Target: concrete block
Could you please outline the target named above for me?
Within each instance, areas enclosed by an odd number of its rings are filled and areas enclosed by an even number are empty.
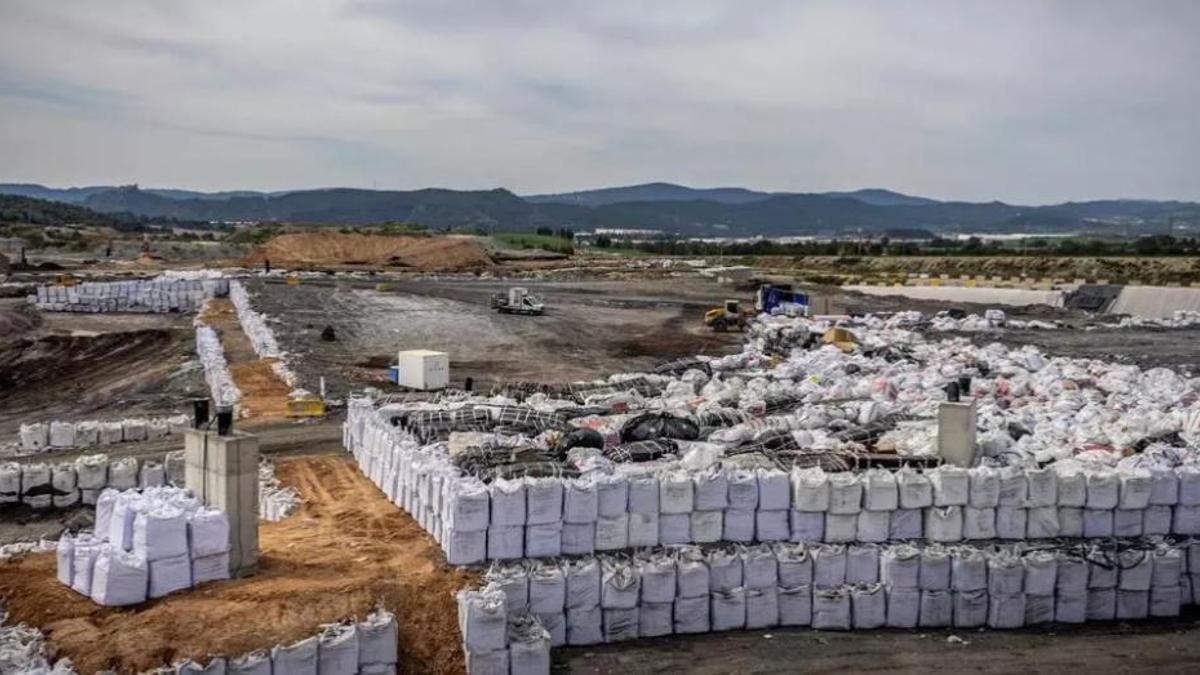
[[[258,536],[258,466],[259,462],[258,441],[256,436],[237,432],[229,436],[221,436],[210,430],[188,430],[185,436],[185,477],[187,487],[206,504],[226,511],[230,522],[230,572],[235,578],[256,572],[259,555]]]

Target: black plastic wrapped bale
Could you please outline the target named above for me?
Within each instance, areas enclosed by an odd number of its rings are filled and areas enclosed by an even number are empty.
[[[519,429],[536,434],[547,430],[558,429],[563,429],[567,427],[566,419],[554,413],[546,413],[528,407],[504,406],[499,411],[496,421],[497,425],[513,429]]]
[[[579,476],[579,472],[575,468],[551,461],[528,461],[493,466],[480,470],[475,474],[487,484],[497,479],[511,479],[525,477],[554,477],[573,478]]]
[[[719,428],[731,427],[746,421],[751,417],[748,413],[731,408],[711,408],[696,414],[696,420],[700,426],[704,427]],[[702,432],[701,436],[707,435]]]
[[[465,408],[463,409],[446,411],[440,410],[428,411],[430,410],[413,411],[403,418],[402,425],[417,436],[423,443],[435,440],[446,440],[451,432],[460,431],[483,431],[490,430],[492,426],[491,418],[487,410],[480,408]]]
[[[615,462],[632,463],[653,461],[674,453],[677,445],[668,440],[649,440],[626,443],[604,450],[604,456]]]
[[[711,367],[708,362],[695,358],[684,358],[667,362],[659,365],[654,368],[652,372],[661,375],[673,375],[678,376],[689,370],[700,370],[707,376],[711,376]]]
[[[558,445],[561,450],[568,450],[572,448],[579,447],[602,449],[604,448],[604,438],[599,432],[592,429],[582,428],[577,428],[565,434],[564,434]]]
[[[765,398],[763,402],[764,408],[764,414],[770,415],[794,411],[805,403],[802,398],[797,396],[783,395]]]
[[[623,442],[646,441],[665,438],[680,440],[695,440],[699,438],[700,431],[699,426],[695,421],[662,413],[645,413],[628,421],[621,430],[621,438]]]

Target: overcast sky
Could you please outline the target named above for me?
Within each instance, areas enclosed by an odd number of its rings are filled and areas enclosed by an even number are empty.
[[[1200,198],[1200,0],[916,1],[897,2],[532,0],[106,0],[98,3],[4,0],[0,4],[0,181],[38,182],[55,186],[124,183],[197,189],[279,189],[333,186],[402,189],[435,186],[470,189],[504,186],[519,193],[550,192],[661,180],[705,187],[732,185],[774,190],[811,191],[882,187],[939,198],[1040,203],[1108,197]]]

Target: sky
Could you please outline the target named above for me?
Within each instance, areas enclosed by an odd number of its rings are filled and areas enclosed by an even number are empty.
[[[1192,0],[945,0],[872,1],[558,0],[107,0],[99,3],[4,0],[0,5],[0,182],[35,182],[54,186],[119,184],[196,189],[297,189],[314,187],[508,189],[523,195],[659,181],[802,192],[881,187],[937,198],[1034,204],[1101,198],[1200,199],[1200,2]]]

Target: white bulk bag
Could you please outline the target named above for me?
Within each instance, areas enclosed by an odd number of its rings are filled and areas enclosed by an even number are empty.
[[[933,506],[933,488],[929,478],[922,473],[906,466],[896,472],[899,508],[904,509],[919,509]]]
[[[141,603],[146,600],[149,574],[146,560],[142,556],[106,546],[101,548],[94,563],[90,596],[95,603],[105,606],[127,606]]]
[[[598,517],[598,495],[595,482],[588,478],[564,480],[563,509],[563,521],[569,523],[588,523],[595,522]]]
[[[100,445],[108,445],[123,442],[123,428],[121,422],[100,422],[98,430],[98,440]]]
[[[599,605],[592,607],[581,607],[568,610],[566,614],[567,644],[572,645],[591,645],[603,642],[603,613]]]
[[[1064,507],[1083,508],[1087,502],[1087,489],[1086,478],[1080,465],[1074,462],[1061,461],[1051,465],[1056,474],[1058,505]]]
[[[76,443],[75,425],[68,422],[52,421],[49,426],[49,446],[55,448],[68,448],[75,447]]]
[[[629,516],[624,513],[620,516],[612,517],[601,517],[595,524],[595,537],[594,548],[598,551],[617,550],[629,547]]]
[[[1025,625],[1037,625],[1051,622],[1054,620],[1055,608],[1055,597],[1052,595],[1037,595],[1025,593]]]
[[[818,542],[824,540],[825,512],[817,512],[790,510],[789,515],[791,530],[790,541],[795,542]]]
[[[506,648],[500,650],[481,652],[465,651],[465,663],[467,675],[510,675],[509,652]],[[326,671],[323,664],[320,669],[320,674],[325,675]]]
[[[132,492],[123,492],[118,495],[113,503],[112,511],[109,520],[107,540],[115,546],[124,550],[131,550],[133,541],[133,529],[136,513],[133,509],[139,496]]]
[[[673,545],[691,543],[691,513],[677,513],[675,514],[661,514],[658,519],[659,530],[658,535],[659,543],[663,545]]]
[[[850,472],[829,473],[829,513],[839,515],[851,515],[856,514],[862,509],[863,493],[863,486],[858,474]],[[828,521],[827,523],[827,538],[828,536]]]
[[[526,517],[526,489],[525,482],[520,479],[507,479],[497,478],[488,487],[490,499],[490,517],[489,521],[491,526],[507,526],[524,525]]]
[[[597,511],[598,517],[614,517],[624,515],[628,509],[628,491],[629,483],[627,477],[616,475],[601,475],[596,477],[595,481],[597,496]]]
[[[1023,583],[1023,592],[1029,595],[1052,596],[1056,587],[1058,557],[1054,551],[1044,550],[1031,551],[1022,557],[1022,561],[1025,571]]]
[[[825,513],[824,538],[826,542],[837,542],[842,543],[855,541],[857,537],[857,530],[858,514],[841,514]]]
[[[924,538],[924,518],[923,509],[917,508],[902,508],[890,512],[889,529],[889,539],[894,540],[917,539]]]
[[[978,628],[986,625],[988,616],[988,596],[986,590],[982,589],[958,591],[953,592],[953,626],[959,628]]]
[[[1116,472],[1106,468],[1093,468],[1085,472],[1087,492],[1086,509],[1115,509],[1119,502],[1119,480]]]
[[[1019,628],[1024,625],[1025,613],[1025,594],[1005,595],[989,594],[988,627],[995,629],[1006,629]]]
[[[693,511],[690,515],[690,541],[694,543],[712,543],[720,541],[723,530],[723,511]]]
[[[974,591],[985,591],[985,605],[986,601],[988,559],[983,551],[976,548],[963,546],[951,550],[951,587],[955,592]]]
[[[137,487],[138,479],[138,462],[136,458],[128,457],[111,462],[108,467],[108,481],[107,486],[118,490],[128,490]]]
[[[648,603],[669,603],[674,601],[676,593],[677,579],[675,559],[670,554],[661,551],[639,554],[635,559],[638,565],[641,582],[641,602],[643,606]]]
[[[845,583],[846,569],[846,547],[839,544],[821,544],[810,549],[813,559],[813,585],[819,587],[827,587],[840,586]]]
[[[802,469],[796,469],[791,473],[792,495],[792,508],[797,511],[804,512],[823,512],[829,510],[830,496],[830,488],[828,475],[818,467]]]
[[[1150,471],[1145,469],[1129,469],[1123,468],[1118,471],[1119,489],[1119,495],[1117,508],[1127,510],[1140,510],[1146,508],[1150,503],[1151,494],[1153,489],[1153,481]]]
[[[122,434],[122,440],[126,442],[138,442],[148,440],[147,420],[140,418],[134,419],[126,419],[121,422]]]
[[[1028,484],[1026,506],[1031,507],[1046,507],[1058,505],[1057,482],[1057,475],[1053,468],[1048,466],[1040,469],[1030,468],[1026,469],[1025,473]]]
[[[172,666],[175,675],[226,675],[227,669],[227,662],[226,657],[211,657],[207,665],[202,666],[197,662],[188,659],[177,662]],[[312,671],[298,671],[302,673],[311,673],[315,674],[315,663]]]
[[[1200,506],[1192,506],[1181,504],[1174,507],[1172,527],[1172,533],[1179,535],[1200,535]]]
[[[1132,591],[1148,591],[1151,585],[1153,570],[1153,552],[1145,549],[1127,549],[1119,552],[1117,558],[1119,573],[1118,589]]]
[[[919,623],[921,598],[922,592],[918,589],[910,587],[894,587],[886,585],[887,612],[886,625],[893,628],[916,628]]]
[[[887,541],[889,537],[892,511],[877,511],[863,510],[857,515],[856,524],[856,539],[861,542],[868,542],[881,543]]]
[[[698,547],[680,547],[676,552],[676,577],[677,581],[676,598],[692,598],[703,597],[706,603],[711,588],[710,573],[704,553]]]
[[[886,596],[883,585],[878,583],[854,586],[851,591],[853,625],[854,629],[873,629],[882,627],[886,625],[887,611]]]
[[[950,588],[952,572],[951,550],[938,545],[934,544],[923,548],[920,553],[920,565],[918,579],[918,585],[921,590],[945,590]]]
[[[1058,514],[1059,506],[1046,506],[1044,507],[1032,507],[1026,510],[1027,523],[1026,528],[1026,536],[1031,539],[1050,538],[1059,536],[1060,531]],[[1140,531],[1141,514],[1137,511],[1139,528]]]
[[[109,464],[107,455],[85,455],[75,459],[75,466],[78,488],[88,490],[97,490],[105,488],[108,482],[108,472]]]
[[[1173,514],[1172,507],[1164,505],[1158,505],[1152,504],[1142,511],[1142,534],[1149,536],[1170,534],[1172,530],[1172,520]]]
[[[880,468],[874,468],[866,471],[863,477],[863,508],[868,511],[892,511],[899,507],[899,499],[896,478],[890,471]]]
[[[196,557],[191,560],[192,582],[194,586],[204,583],[214,581],[226,580],[231,578],[230,574],[229,553],[225,552],[202,557]]]
[[[1144,516],[1144,509],[1133,509],[1129,510],[1121,509],[1116,509],[1112,511],[1113,517],[1113,536],[1124,538],[1129,538],[1141,536]]]
[[[946,506],[944,507],[932,507],[925,509],[925,535],[930,541],[939,542],[953,542],[962,540],[963,530],[962,506]]]
[[[1154,466],[1150,468],[1152,488],[1149,503],[1153,505],[1173,506],[1179,501],[1179,480],[1175,472],[1171,468]]]
[[[848,590],[843,587],[833,587],[821,588],[814,589],[813,598],[812,627],[819,630],[849,630],[851,626],[851,610]]]
[[[1178,504],[1186,506],[1200,506],[1200,464],[1188,463],[1177,467],[1175,472],[1178,480]]]
[[[727,591],[744,586],[744,571],[743,562],[740,552],[737,548],[730,547],[713,549],[708,552],[706,558],[709,570],[709,588],[710,592]]]
[[[47,508],[52,504],[53,490],[51,483],[51,470],[48,464],[40,463],[25,464],[21,468],[21,484],[22,502],[34,508]]]
[[[639,606],[639,637],[658,637],[672,634],[674,629],[673,617],[674,601],[670,602],[642,602]]]
[[[459,625],[465,649],[470,652],[486,652],[504,649],[507,644],[507,616],[506,597],[502,591],[493,586],[486,586],[479,590],[461,590],[456,593],[459,616]],[[334,646],[346,640],[353,640],[354,652],[354,667],[357,668],[357,634],[352,631],[349,637],[342,637]],[[321,636],[321,652],[324,652],[328,641],[339,636],[335,634],[328,639],[326,635]],[[325,660],[322,654],[320,673],[325,673]]]
[[[714,590],[711,594],[711,629],[715,631],[734,630],[746,628],[746,602],[745,589],[741,587],[721,590]]]
[[[514,564],[498,563],[492,563],[484,575],[485,582],[490,586],[504,593],[508,614],[524,613],[529,611],[529,570],[525,564],[519,562]],[[596,565],[596,583],[595,596],[598,603],[598,565]],[[589,559],[580,559],[581,562]]]
[[[947,627],[952,625],[953,611],[953,594],[948,590],[922,590],[920,598],[920,616],[918,625],[922,627]]]
[[[318,638],[314,636],[288,645],[275,645],[271,651],[271,658],[273,670],[273,675],[318,675]]]
[[[933,488],[934,506],[963,506],[969,504],[970,474],[966,469],[949,465],[942,465],[932,470],[926,472]]]
[[[1023,590],[1025,571],[1021,559],[1010,551],[1003,550],[988,558],[988,591],[990,597],[995,598],[1022,594]],[[1022,620],[1023,622],[1024,607],[1022,606]]]
[[[16,503],[20,501],[21,495],[21,466],[13,462],[0,463],[0,503]]]
[[[693,505],[691,510],[698,511],[717,511],[725,509],[728,504],[728,483],[725,472],[721,468],[713,467],[694,474],[692,478],[693,484]]]
[[[134,520],[132,542],[132,550],[149,561],[180,556],[187,557],[189,552],[187,530],[187,520],[182,510],[176,507],[164,504],[137,511]]]
[[[551,633],[537,620],[529,615],[516,620],[510,627],[509,658],[509,675],[542,675],[550,670]]]
[[[526,478],[526,498],[527,506],[526,525],[554,524],[562,523],[563,488],[561,479],[551,477],[539,478]]]
[[[20,424],[19,433],[21,444],[21,449],[27,453],[40,452],[49,446],[49,426],[43,423],[36,423],[32,424]]]
[[[1117,599],[1116,616],[1117,620],[1140,619],[1148,618],[1149,614],[1150,594],[1149,590],[1133,590],[1117,589]]]
[[[481,532],[487,529],[489,524],[489,514],[490,494],[488,488],[478,479],[466,479],[452,483],[448,489],[447,512],[446,525],[453,530],[463,532]]]
[[[1059,536],[1068,537],[1082,537],[1084,532],[1084,522],[1083,509],[1074,507],[1064,507],[1060,506],[1058,510]]]
[[[741,553],[743,569],[743,586],[749,589],[774,588],[778,585],[778,562],[774,550],[767,544],[747,547]]]
[[[628,547],[642,547],[655,546],[659,544],[659,534],[660,526],[658,513],[642,513],[630,512],[628,518]]]
[[[72,568],[72,577],[71,588],[82,595],[90,596],[94,563],[103,545],[100,541],[95,541],[85,535],[81,535],[73,541]]]
[[[1060,588],[1056,593],[1054,600],[1054,621],[1059,623],[1076,624],[1086,621],[1088,593],[1086,589],[1075,589],[1069,590]]]
[[[561,556],[561,545],[562,525],[561,521],[542,524],[528,524],[525,528],[524,556],[532,558]]]
[[[970,540],[981,540],[992,539],[996,537],[996,508],[981,508],[966,506],[963,510],[963,539]]]
[[[1086,621],[1110,621],[1116,619],[1117,589],[1113,588],[1089,589],[1087,596]]]
[[[574,523],[564,522],[562,529],[562,538],[561,542],[563,555],[586,555],[595,551],[597,527],[595,522],[587,523]]]
[[[1113,511],[1109,509],[1102,509],[1084,508],[1083,512],[1084,536],[1088,538],[1110,537],[1114,534],[1113,525]]]
[[[84,421],[74,425],[75,441],[75,447],[83,448],[97,445],[99,441],[100,423],[93,421]]]
[[[920,550],[914,546],[907,544],[898,544],[883,549],[880,556],[881,576],[881,581],[890,588],[919,588]]]
[[[1002,539],[1022,539],[1026,538],[1028,510],[1024,507],[1008,506],[1003,505],[996,508],[996,537]]]
[[[1028,492],[1028,482],[1024,471],[1018,466],[1007,466],[999,469],[999,493],[998,506],[1025,508]]]
[[[60,537],[56,547],[56,575],[59,582],[69,587],[72,585],[73,569],[74,541],[69,532],[64,532]]]
[[[1086,591],[1088,587],[1089,570],[1087,561],[1079,556],[1065,552],[1058,552],[1056,591],[1060,593],[1067,592]]]
[[[528,575],[528,608],[530,612],[550,614],[562,612],[566,606],[566,589],[564,569],[559,565],[551,562],[535,561],[530,567]]]
[[[565,608],[572,609],[599,606],[601,581],[600,564],[595,558],[587,557],[567,561],[565,569]],[[675,593],[672,587],[671,594]]]
[[[791,508],[791,491],[789,477],[787,473],[777,469],[759,469],[757,473],[758,493],[758,509],[762,511],[782,511]]]
[[[728,492],[728,510],[753,511],[758,507],[759,489],[757,476],[752,470],[734,469],[727,472]]]
[[[150,598],[160,598],[174,592],[183,590],[192,586],[192,578],[191,561],[186,552],[181,555],[148,561],[149,573],[148,594]]]
[[[999,505],[1000,485],[1000,478],[997,469],[985,466],[980,466],[968,469],[969,477],[969,498],[968,505],[977,509],[990,509]]]
[[[1149,616],[1156,617],[1170,617],[1179,616],[1180,608],[1183,603],[1181,586],[1177,585],[1172,586],[1152,586],[1150,593]]]
[[[618,642],[632,640],[638,638],[639,616],[639,610],[636,606],[632,608],[604,608],[602,612],[604,642]]]
[[[660,514],[687,514],[693,510],[694,498],[694,483],[685,471],[666,471],[659,478],[659,504]]]
[[[808,548],[802,545],[787,543],[781,543],[774,546],[777,563],[778,585],[784,587],[811,586],[813,579],[813,562]]]
[[[546,614],[534,615],[538,622],[548,635],[549,639],[549,647],[562,646],[567,644],[567,621],[565,611],[553,614]],[[510,625],[510,651],[513,645],[513,639]]]
[[[880,547],[874,544],[866,543],[846,547],[846,562],[845,583],[850,585],[863,584],[872,584],[879,581],[879,561]]]
[[[634,513],[650,515],[656,515],[660,513],[660,488],[658,476],[631,476],[628,480],[628,509],[630,513]]]
[[[145,461],[141,467],[139,479],[139,485],[144,488],[147,487],[160,487],[166,484],[166,480],[165,469],[161,463],[154,461]]]
[[[745,628],[749,630],[759,629],[779,625],[780,621],[780,613],[777,587],[773,585],[768,587],[756,588],[746,588],[744,592],[745,600]]]
[[[607,557],[601,560],[601,607],[608,609],[632,609],[637,607],[640,595],[640,585],[641,581],[637,567],[627,560],[619,557]]]
[[[358,652],[358,639],[357,628],[353,623],[327,626],[318,639],[318,672],[322,675],[355,675],[359,671]],[[479,619],[479,611],[468,615],[468,622],[463,631],[465,645],[474,643],[468,636],[474,637],[483,632],[475,624]],[[506,647],[507,642],[505,613],[502,606],[499,613],[500,619],[500,627],[499,635],[501,642],[499,649]],[[468,652],[484,651],[468,647]]]
[[[709,594],[699,597],[681,597],[676,599],[674,607],[674,633],[679,634],[693,634],[709,632],[711,624],[710,619],[710,598]]]
[[[187,539],[191,556],[195,558],[215,555],[226,552],[230,549],[230,528],[227,514],[222,510],[211,507],[202,507],[187,514],[186,520],[187,530]]]
[[[1152,557],[1152,574],[1151,587],[1179,586],[1183,574],[1184,564],[1183,550],[1167,545],[1161,545],[1154,550]]]
[[[756,511],[752,509],[731,509],[724,510],[722,538],[726,541],[740,542],[747,543],[753,541],[755,537]],[[755,494],[757,497],[757,488],[755,484]],[[790,528],[788,534],[790,535]]]
[[[812,615],[812,587],[807,585],[791,587],[781,585],[778,589],[777,596],[777,603],[779,614],[779,624],[785,626],[806,626],[811,625]]]

